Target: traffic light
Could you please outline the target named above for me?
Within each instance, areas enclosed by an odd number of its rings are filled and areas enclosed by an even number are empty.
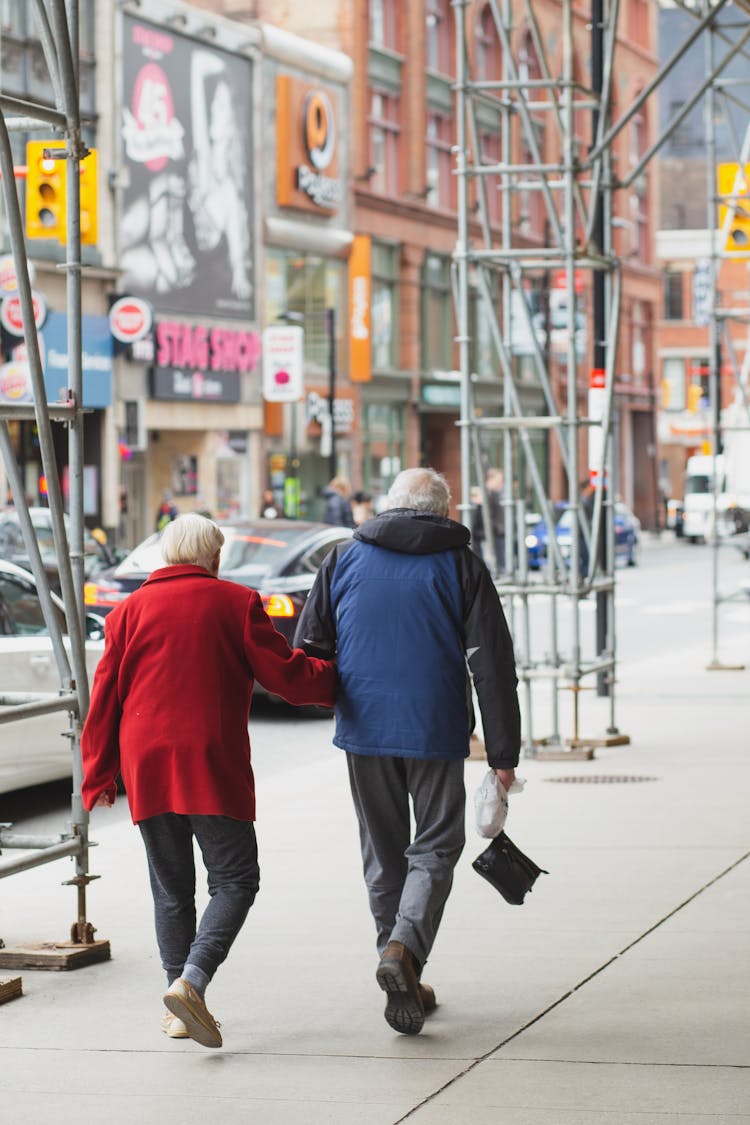
[[[55,239],[65,243],[66,221],[66,160],[46,158],[43,150],[60,148],[60,141],[29,141],[26,147],[27,176],[26,181],[26,236],[31,239]]]
[[[31,239],[37,238],[56,239],[65,245],[67,226],[66,184],[67,180],[67,158],[53,159],[44,155],[45,150],[62,151],[63,143],[59,141],[33,141],[27,143],[26,156],[27,169],[26,184],[26,236]],[[98,239],[98,153],[92,148],[80,163],[80,218],[81,240],[82,244],[95,244]]]
[[[98,154],[96,149],[92,149],[80,164],[80,208],[81,242],[85,244],[96,244],[98,237]]]
[[[718,220],[719,228],[723,229],[724,221],[731,204],[734,208],[732,220],[728,231],[724,248],[727,251],[750,251],[750,163],[741,166],[737,163],[719,164],[717,170],[717,193],[719,197]]]

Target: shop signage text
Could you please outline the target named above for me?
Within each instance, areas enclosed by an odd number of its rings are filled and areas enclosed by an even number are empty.
[[[257,332],[253,332],[168,321],[160,321],[156,330],[156,363],[158,367],[170,368],[189,368],[204,372],[249,372],[257,366],[261,350],[260,336]]]
[[[316,212],[337,210],[342,203],[342,186],[339,171],[337,118],[331,91],[281,73],[276,80],[277,134],[277,201],[280,207],[291,207]]]

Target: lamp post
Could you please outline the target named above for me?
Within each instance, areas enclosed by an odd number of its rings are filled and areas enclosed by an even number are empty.
[[[337,467],[337,461],[335,443],[335,419],[334,415],[336,380],[335,326],[335,307],[328,307],[325,312],[328,343],[329,404],[330,432],[329,471],[329,479],[333,479],[336,475]]]

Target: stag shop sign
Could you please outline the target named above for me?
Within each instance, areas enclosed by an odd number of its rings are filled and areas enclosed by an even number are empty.
[[[155,326],[155,341],[156,345],[152,392],[153,399],[208,402],[235,403],[240,401],[241,376],[254,370],[258,365],[261,352],[260,336],[257,332],[171,321],[161,321]]]
[[[280,206],[321,213],[333,213],[341,206],[343,196],[339,165],[339,142],[335,92],[285,74],[279,74],[276,79],[277,145],[277,201]]]

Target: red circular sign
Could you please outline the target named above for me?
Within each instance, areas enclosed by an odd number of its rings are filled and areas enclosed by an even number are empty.
[[[110,311],[110,330],[115,339],[123,343],[131,343],[144,338],[150,332],[152,325],[152,312],[150,306],[144,301],[135,297],[122,297],[112,307]]]
[[[4,297],[0,306],[0,322],[9,334],[17,336],[24,336],[24,330],[20,297],[17,293]],[[46,318],[47,309],[46,302],[42,295],[32,291],[32,301],[35,327],[41,328]]]

